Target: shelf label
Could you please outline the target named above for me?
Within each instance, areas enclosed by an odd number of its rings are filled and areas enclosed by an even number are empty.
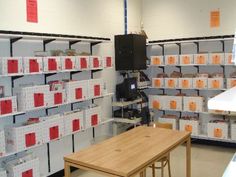
[[[213,28],[220,27],[220,11],[218,10],[214,11],[211,11],[210,14],[210,27]]]
[[[27,22],[36,23],[38,23],[38,9],[37,0],[27,0],[26,3],[27,9],[26,7],[27,11]]]

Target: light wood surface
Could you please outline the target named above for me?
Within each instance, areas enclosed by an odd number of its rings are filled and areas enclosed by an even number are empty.
[[[164,129],[160,128],[144,127],[138,127],[122,134],[92,146],[86,149],[76,153],[64,157],[65,163],[65,168],[68,168],[68,163],[71,166],[80,167],[104,173],[107,173],[107,176],[132,176],[145,170],[147,167],[180,144],[187,142],[190,138],[190,133]],[[189,156],[187,159],[187,177],[190,177],[190,158]],[[70,175],[67,169],[65,169],[66,175],[68,175],[64,177],[69,177]],[[187,150],[186,155],[190,156],[190,150]],[[190,141],[187,147],[190,149]]]

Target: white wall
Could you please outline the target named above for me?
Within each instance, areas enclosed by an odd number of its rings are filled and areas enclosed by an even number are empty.
[[[236,26],[236,10],[235,12],[236,0],[172,0],[142,0],[142,21],[143,19],[145,29],[149,37],[149,40],[154,40],[169,39],[187,37],[199,37],[203,36],[224,35],[233,34]],[[219,9],[221,13],[221,23],[219,28],[210,28],[210,11]]]

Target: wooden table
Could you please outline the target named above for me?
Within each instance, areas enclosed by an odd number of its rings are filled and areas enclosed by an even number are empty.
[[[65,165],[65,177],[70,177],[70,167],[74,167],[85,170],[96,172],[102,174],[106,176],[115,177],[132,177],[138,174],[141,176],[145,176],[145,170],[156,161],[162,157],[162,156],[176,148],[178,146],[186,142],[186,176],[191,177],[191,137],[189,132],[183,132],[158,128],[146,127],[138,127],[100,143],[92,146],[88,148],[64,157]]]

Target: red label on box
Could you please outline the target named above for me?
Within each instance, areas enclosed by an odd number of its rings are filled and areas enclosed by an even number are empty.
[[[93,67],[95,68],[99,67],[99,62],[98,58],[93,58]]]
[[[72,125],[73,129],[72,127],[73,131],[74,132],[80,130],[80,120],[79,119],[74,119],[76,120],[73,120]]]
[[[62,104],[63,100],[63,96],[62,93],[58,92],[59,93],[54,93],[54,105],[61,104]]]
[[[57,70],[57,64],[56,59],[48,59],[48,69],[49,71],[53,71]]]
[[[34,107],[39,107],[44,106],[44,94],[42,93],[35,93],[34,96]]]
[[[27,9],[27,22],[31,22],[36,23],[38,22],[38,11],[37,0],[28,0],[26,1]]]
[[[94,88],[94,96],[100,96],[100,85],[95,85]]]
[[[87,62],[86,58],[80,58],[80,65],[81,69],[86,69],[87,67]]]
[[[50,140],[53,140],[59,138],[59,127],[57,126],[53,126],[55,127],[51,127],[49,131],[51,132],[49,132],[50,136]]]
[[[2,100],[4,101],[0,101],[0,104],[1,108],[0,106],[1,110],[0,108],[1,114],[7,114],[12,113],[12,100]]]
[[[70,58],[66,58],[65,61],[65,69],[73,69],[73,64]]]
[[[75,98],[78,99],[82,99],[82,88],[76,88],[75,91]]]
[[[94,126],[98,124],[98,116],[99,115],[95,114],[91,116],[91,125]]]
[[[106,60],[106,65],[107,67],[111,67],[112,66],[112,62],[111,59],[112,61],[111,57],[107,57]]]
[[[35,72],[39,72],[39,65],[36,59],[30,59],[29,62],[29,72],[31,73]]]
[[[22,173],[22,177],[33,177],[33,169],[29,169],[31,170],[28,170]]]
[[[7,61],[8,63],[7,64],[8,68],[8,72],[9,74],[14,73],[18,73],[18,60],[9,60]]]
[[[36,137],[35,133],[28,133],[30,134],[26,134],[25,137],[25,143],[26,147],[30,147],[35,145],[36,143]]]

